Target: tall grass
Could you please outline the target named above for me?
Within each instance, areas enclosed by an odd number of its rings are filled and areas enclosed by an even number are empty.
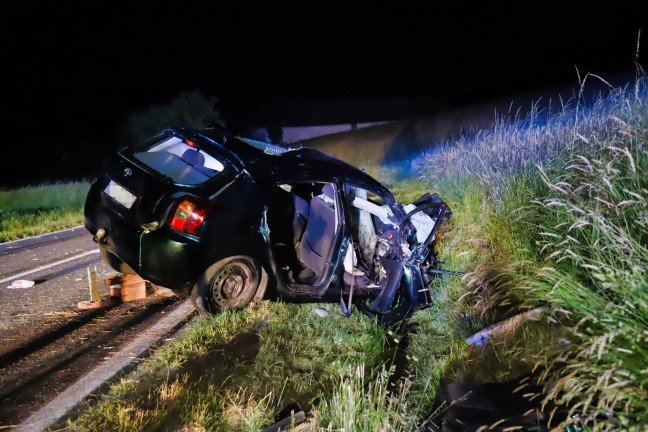
[[[362,431],[371,432],[410,431],[417,430],[419,420],[416,415],[417,410],[410,406],[409,393],[410,382],[406,381],[398,384],[402,387],[395,389],[390,387],[390,377],[394,370],[383,367],[378,376],[370,380],[366,375],[364,365],[361,364],[350,370],[344,371],[340,374],[340,380],[336,385],[330,398],[322,403],[318,411],[318,422],[322,431]]]
[[[548,397],[560,397],[573,405],[572,411],[584,414],[592,410],[613,414],[623,426],[648,421],[648,278],[646,267],[648,260],[648,209],[646,200],[648,196],[648,154],[643,150],[648,136],[645,131],[618,136],[616,140],[602,140],[594,135],[588,138],[594,148],[586,155],[576,155],[573,161],[567,160],[547,173],[541,172],[548,189],[546,196],[535,202],[548,223],[539,244],[547,255],[548,262],[538,273],[539,278],[522,287],[536,301],[569,311],[572,324],[572,345],[556,359],[546,375],[559,383]],[[628,132],[632,126],[623,121],[622,127]]]
[[[560,105],[557,111],[539,113],[535,111],[526,119],[498,118],[491,129],[482,131],[474,137],[443,143],[421,154],[416,161],[419,172],[432,187],[467,182],[482,192],[483,213],[475,216],[482,230],[480,237],[485,251],[475,269],[465,276],[465,311],[486,319],[483,324],[538,306],[546,307],[549,312],[546,331],[557,334],[553,344],[539,346],[534,354],[520,344],[535,346],[538,338],[518,341],[514,349],[508,344],[501,344],[500,363],[509,367],[514,356],[532,370],[541,371],[540,381],[553,384],[544,399],[568,408],[571,414],[578,414],[581,422],[594,429],[639,430],[648,420],[648,281],[646,275],[648,230],[646,200],[648,193],[646,174],[648,167],[648,90],[645,76],[639,74],[636,84],[601,94],[590,107],[582,105],[578,96]]]
[[[582,137],[594,132],[611,139],[626,128],[616,120],[629,119],[627,125],[644,122],[642,118],[645,107],[642,102],[646,96],[645,77],[638,77],[637,85],[620,88],[610,88],[609,93],[598,95],[592,105],[583,105],[581,99],[583,90],[569,99],[550,102],[547,108],[541,109],[535,103],[527,117],[521,118],[505,113],[497,115],[491,128],[479,130],[476,134],[451,141],[441,141],[417,156],[415,164],[421,175],[433,183],[442,179],[477,178],[489,187],[493,199],[500,202],[509,185],[508,176],[528,172],[535,173],[537,165],[543,166],[556,158],[565,157],[581,150],[588,150],[591,145]]]

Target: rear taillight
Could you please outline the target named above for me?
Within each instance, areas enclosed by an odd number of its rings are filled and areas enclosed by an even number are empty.
[[[207,205],[201,205],[186,199],[179,203],[171,220],[170,225],[173,228],[192,235],[198,235],[200,229],[209,211]]]

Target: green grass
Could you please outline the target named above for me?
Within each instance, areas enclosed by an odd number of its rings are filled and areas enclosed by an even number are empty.
[[[395,340],[403,337],[386,332],[360,313],[344,318],[335,305],[267,303],[245,311],[204,318],[111,388],[110,394],[69,425],[78,430],[256,430],[269,423],[278,411],[294,402],[315,415],[314,423],[319,430],[417,430],[420,423],[440,416],[429,411],[439,385],[453,380],[502,381],[533,371],[536,382],[554,386],[537,397],[581,416],[580,426],[588,430],[640,430],[648,421],[648,207],[648,88],[643,74],[630,87],[611,89],[590,106],[584,106],[577,96],[550,113],[533,110],[526,119],[497,117],[491,127],[456,139],[430,140],[425,149],[405,159],[401,165],[381,166],[381,158],[401,131],[396,124],[327,137],[320,148],[369,171],[391,189],[401,202],[408,202],[426,191],[437,192],[449,204],[454,216],[438,233],[437,246],[444,268],[464,272],[464,276],[442,276],[433,282],[434,305],[412,317],[419,327],[403,353],[395,349]],[[484,347],[469,348],[464,339],[482,328],[536,308],[543,310],[538,320],[527,320],[513,330],[490,339]],[[394,369],[396,357],[408,364],[404,375]],[[30,199],[31,209],[56,206]],[[325,320],[312,313],[316,307],[330,314]],[[252,341],[244,350],[237,341]],[[17,205],[12,211],[31,212]]]
[[[384,349],[385,330],[365,317],[357,314],[349,318],[342,316],[336,305],[322,304],[295,305],[276,302],[263,302],[259,306],[211,317],[203,317],[182,336],[164,347],[156,356],[145,361],[137,371],[113,385],[108,396],[97,405],[89,409],[71,425],[77,430],[178,430],[184,427],[193,430],[257,431],[263,426],[271,423],[277,412],[294,403],[307,410],[323,395],[327,395],[339,378],[339,372],[358,365],[366,365],[369,370],[379,365]],[[329,317],[323,318],[314,313],[314,309],[325,310]]]
[[[51,183],[35,186],[5,190],[0,190],[0,242],[4,242],[78,226],[83,223],[83,208],[90,181]]]

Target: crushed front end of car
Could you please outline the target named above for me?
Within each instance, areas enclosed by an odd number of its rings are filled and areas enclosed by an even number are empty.
[[[357,307],[364,313],[376,318],[384,325],[391,325],[405,321],[416,312],[432,305],[432,293],[429,287],[434,276],[444,271],[439,268],[435,246],[436,235],[440,226],[451,218],[452,212],[446,203],[436,194],[426,193],[412,203],[402,206],[402,213],[399,217],[389,213],[382,217],[383,224],[376,223],[376,232],[379,237],[373,262],[374,274],[382,274],[379,290],[376,295],[356,302]],[[349,313],[349,307],[341,304],[344,313]]]

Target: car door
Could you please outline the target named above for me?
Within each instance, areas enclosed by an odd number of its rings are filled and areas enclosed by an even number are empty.
[[[300,181],[290,182],[286,181],[278,184],[272,189],[268,215],[268,221],[277,267],[282,277],[287,292],[302,293],[306,295],[320,296],[325,293],[330,284],[337,281],[336,273],[341,261],[341,250],[344,236],[342,207],[337,186],[332,182],[321,181],[309,182]]]

